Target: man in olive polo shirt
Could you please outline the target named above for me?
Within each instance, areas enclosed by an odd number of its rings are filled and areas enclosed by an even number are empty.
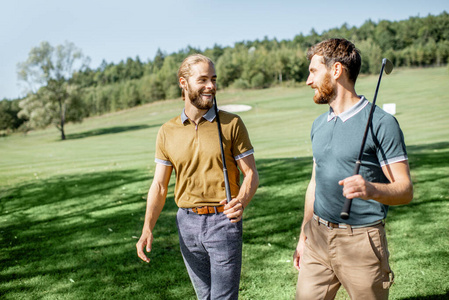
[[[294,265],[299,271],[296,294],[296,299],[333,299],[342,284],[352,299],[388,299],[389,288],[393,281],[393,277],[388,260],[389,256],[384,225],[389,205],[407,204],[412,200],[413,191],[403,134],[395,118],[377,107],[375,108],[371,126],[364,149],[360,174],[352,176],[371,106],[366,99],[355,92],[355,84],[361,65],[361,58],[359,52],[352,43],[344,39],[329,39],[311,47],[307,55],[310,62],[307,83],[315,90],[314,101],[318,104],[328,104],[330,109],[315,120],[312,126],[311,135],[313,154],[313,166],[311,179],[306,192],[303,223],[297,247],[294,256]],[[349,219],[344,220],[339,216],[346,198],[353,200]]]
[[[215,112],[213,108],[213,98],[216,92],[216,77],[214,65],[210,59],[202,55],[197,54],[186,57],[177,73],[185,105],[182,114],[165,123],[160,129],[157,137],[155,161],[156,169],[153,181],[148,194],[146,214],[142,234],[136,246],[138,255],[143,261],[150,262],[144,251],[151,251],[153,236],[153,229],[165,203],[169,181],[173,168],[176,174],[175,201],[178,206],[177,221],[181,252],[198,299],[237,299],[240,279],[242,255],[242,218],[243,210],[249,203],[256,191],[259,182],[252,146],[245,125],[237,115],[219,110],[223,136],[223,142],[232,198],[230,202],[226,203],[226,198],[220,147]],[[240,184],[240,170],[245,178]]]

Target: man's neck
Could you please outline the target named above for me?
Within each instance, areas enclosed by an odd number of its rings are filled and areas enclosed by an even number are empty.
[[[200,124],[198,123],[200,122],[202,117],[207,113],[208,109],[199,109],[194,106],[190,103],[190,100],[186,99],[185,102],[185,113],[188,118],[196,124]]]
[[[348,90],[346,87],[338,86],[336,96],[329,104],[333,111],[335,115],[338,115],[342,113],[355,105],[360,99],[355,91],[353,87],[349,89]]]

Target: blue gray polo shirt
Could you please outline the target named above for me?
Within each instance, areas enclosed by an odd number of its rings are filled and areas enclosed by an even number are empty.
[[[339,217],[345,198],[342,193],[343,187],[338,184],[339,181],[353,175],[355,165],[360,149],[362,140],[372,104],[362,96],[360,101],[349,109],[337,116],[333,113],[332,109],[328,112],[321,115],[314,121],[311,132],[311,136],[314,160],[316,164],[316,183],[314,211],[320,217],[335,223],[346,223],[352,225],[359,225],[374,222],[387,217],[388,206],[373,200],[364,200],[357,198],[353,199],[349,220],[344,220]],[[376,106],[373,116],[372,125],[368,133],[359,174],[368,181],[372,182],[389,183],[382,170],[382,166],[406,160],[407,156],[403,134],[396,119],[391,115]]]

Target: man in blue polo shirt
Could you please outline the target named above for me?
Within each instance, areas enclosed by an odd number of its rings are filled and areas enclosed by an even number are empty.
[[[300,237],[294,256],[294,265],[299,271],[296,295],[296,299],[333,299],[342,284],[352,299],[387,299],[389,288],[393,282],[393,275],[388,262],[389,254],[385,235],[384,224],[389,205],[407,204],[413,199],[413,192],[403,135],[395,118],[376,107],[364,151],[359,175],[352,176],[371,106],[367,99],[355,93],[355,84],[361,65],[361,58],[359,52],[352,43],[344,39],[329,39],[314,46],[307,52],[310,63],[307,84],[315,89],[314,102],[318,104],[329,104],[330,110],[316,119],[313,124],[311,134],[314,161],[311,179],[306,192],[304,214]],[[353,199],[349,220],[341,220],[340,213],[346,198]]]

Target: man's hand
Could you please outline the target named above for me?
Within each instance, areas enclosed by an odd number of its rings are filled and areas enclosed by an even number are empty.
[[[148,263],[150,262],[150,259],[146,256],[144,252],[144,247],[147,253],[151,252],[152,243],[153,241],[153,235],[151,231],[149,230],[144,230],[139,240],[136,245],[137,251],[138,256],[144,261]]]
[[[366,200],[372,199],[373,193],[374,195],[375,188],[371,183],[367,181],[360,175],[354,175],[338,182],[343,188],[343,195],[348,199],[360,198]]]
[[[355,175],[339,181],[339,184],[343,186],[343,196],[349,199],[358,198],[366,200],[372,199],[386,205],[397,205],[408,204],[413,198],[413,187],[410,175],[409,167],[407,161],[396,162],[382,167],[382,171],[390,183],[367,182],[361,175]]]
[[[228,203],[226,203],[226,200],[221,201],[219,205],[225,205],[224,208],[224,212],[223,212],[227,217],[227,218],[231,220],[231,223],[235,223],[239,222],[242,218],[244,208],[242,204],[238,199],[234,198]]]
[[[304,246],[304,241],[300,239],[300,241],[299,241],[296,249],[293,256],[293,264],[295,268],[299,271],[300,269],[300,261],[303,254]]]

